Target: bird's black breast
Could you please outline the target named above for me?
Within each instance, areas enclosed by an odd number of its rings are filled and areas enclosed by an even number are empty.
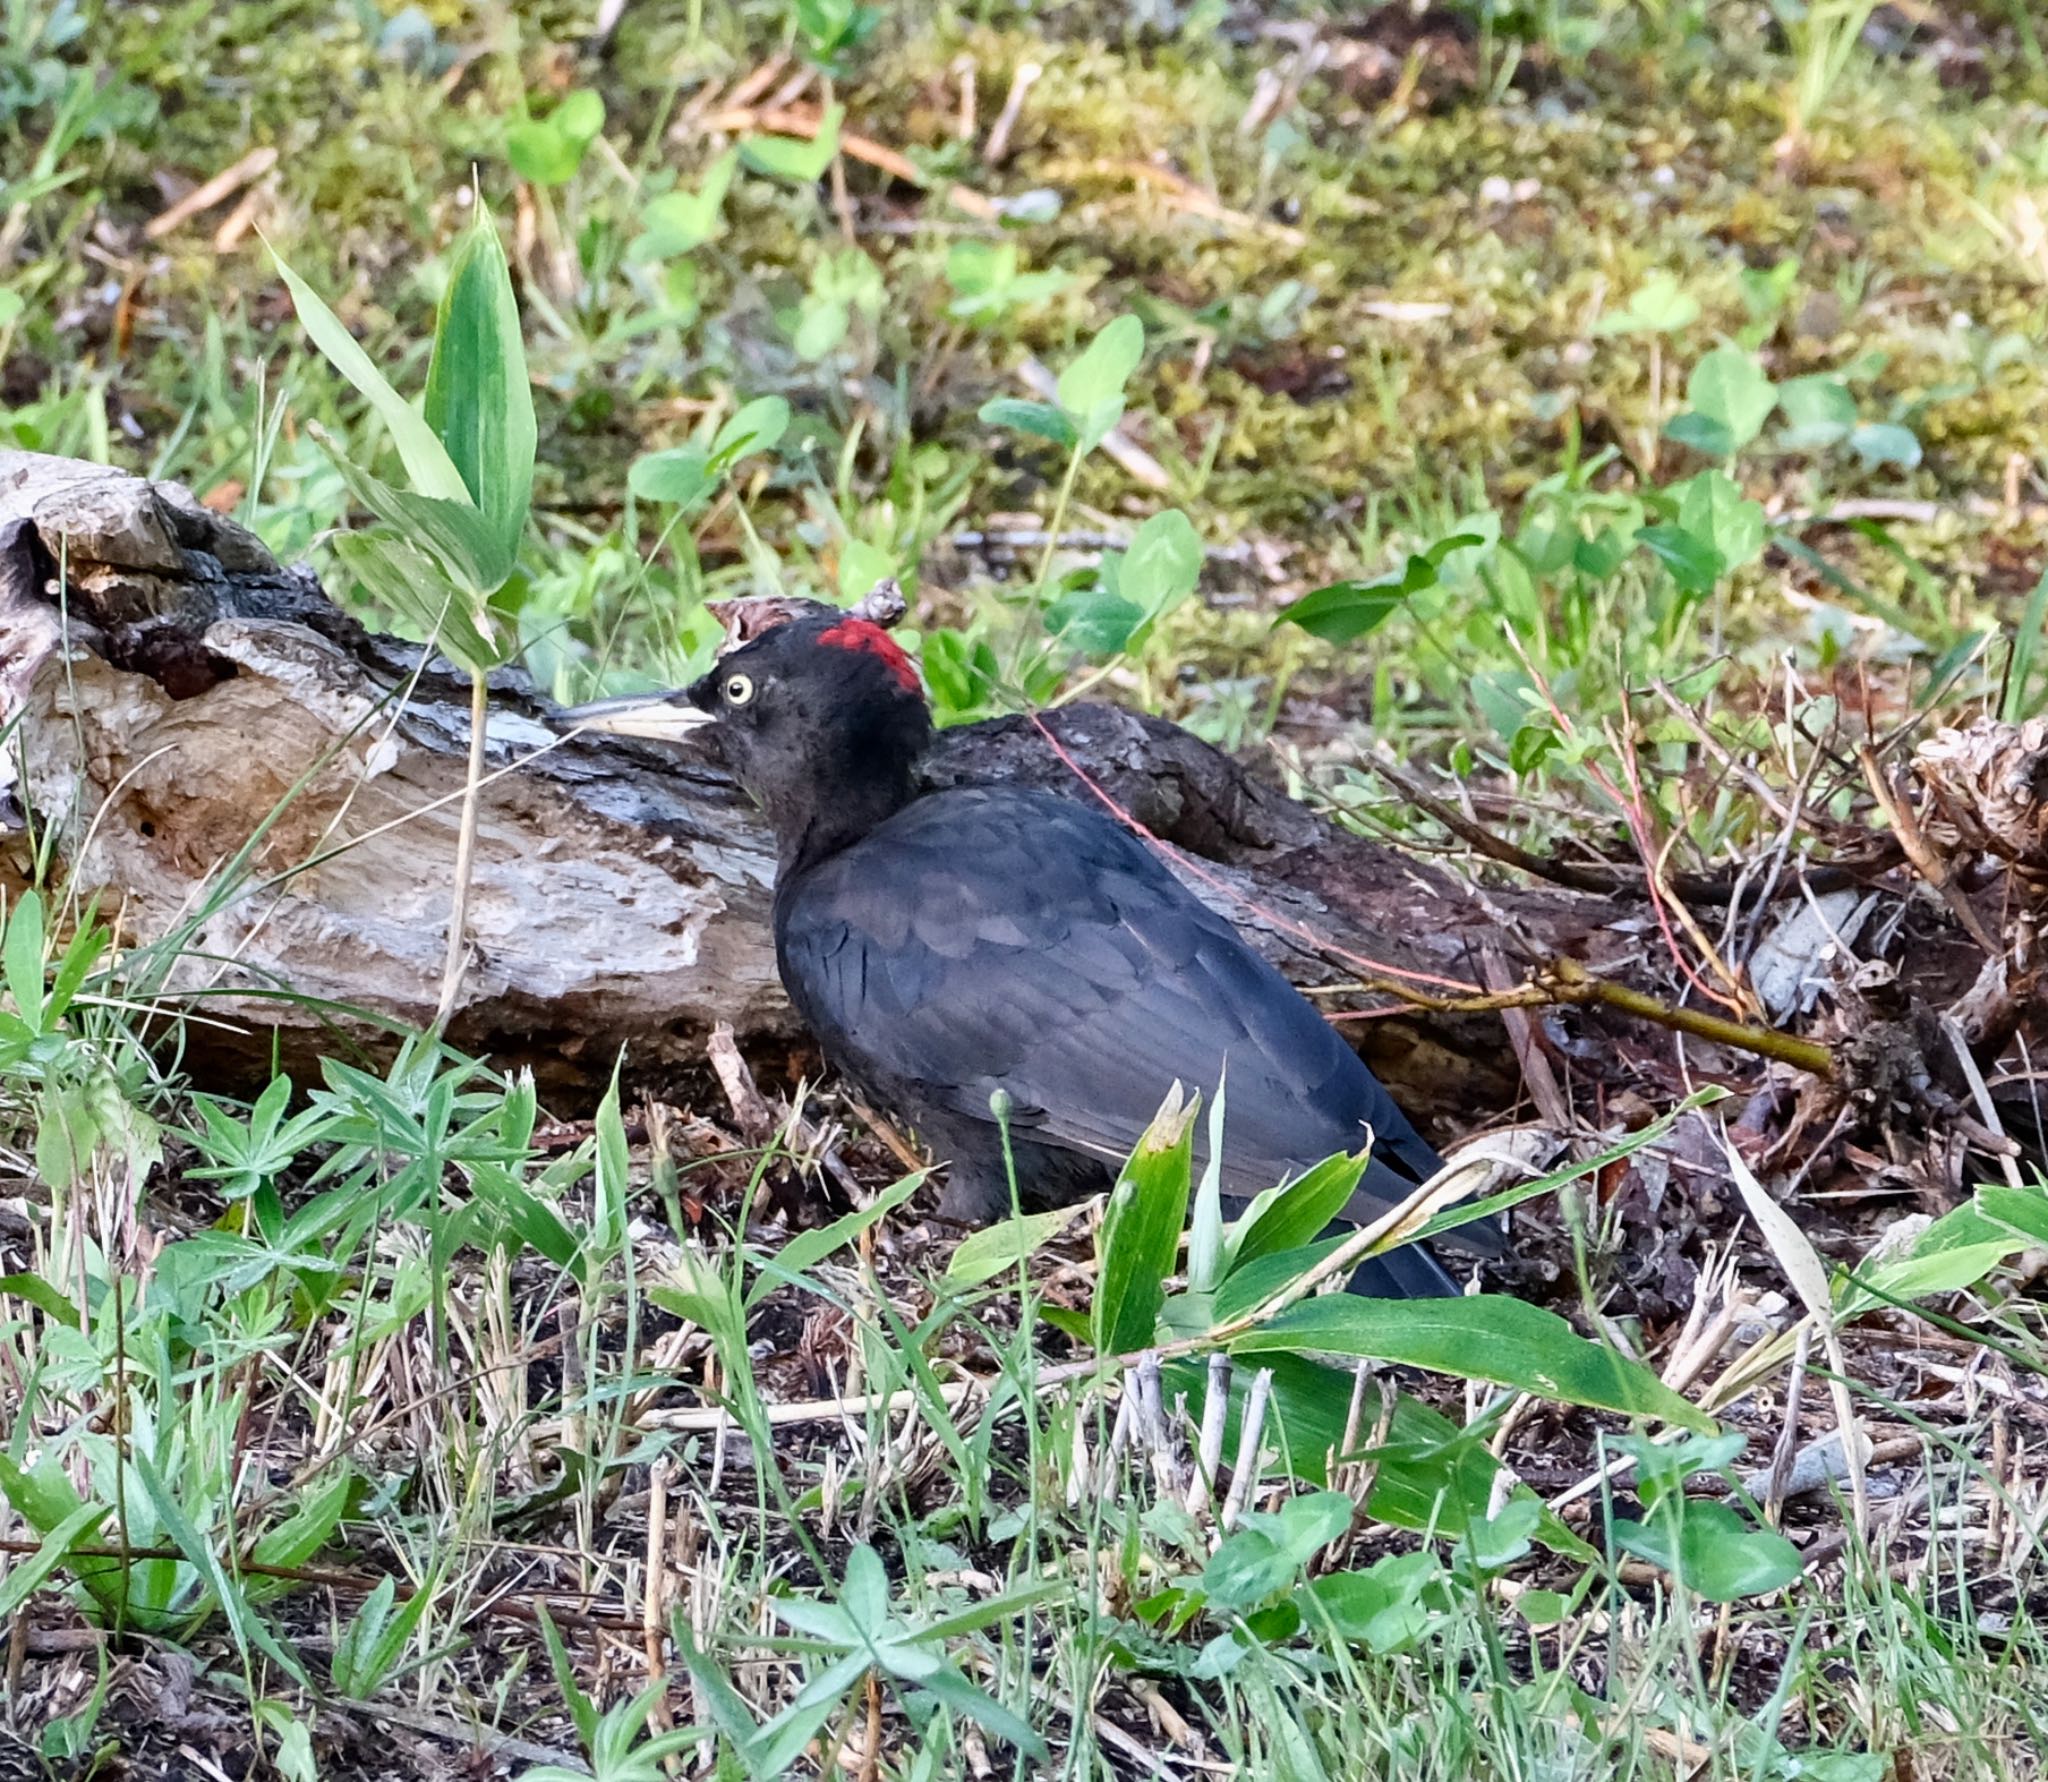
[[[956,788],[915,801],[856,843],[777,888],[777,951],[786,988],[834,1061],[885,1096],[984,1121],[995,1090],[1008,1091],[1018,1122],[1040,1141],[1119,1160],[1131,1149],[1175,1080],[1211,1096],[1225,1079],[1225,1186],[1250,1193],[1376,1132],[1376,1178],[1389,1160],[1418,1179],[1438,1162],[1367,1069],[1302,996],[1180,883],[1151,850],[1096,810],[1024,788]]]

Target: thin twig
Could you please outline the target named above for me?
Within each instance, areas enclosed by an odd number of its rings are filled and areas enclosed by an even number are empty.
[[[1226,1531],[1233,1527],[1243,1513],[1260,1472],[1259,1462],[1264,1423],[1273,1383],[1273,1369],[1261,1368],[1255,1376],[1241,1419],[1239,1444],[1230,1487],[1219,1519],[1221,1527]]]
[[[1774,1528],[1779,1525],[1799,1444],[1798,1432],[1813,1326],[1805,1322],[1800,1328],[1785,1397],[1784,1422],[1773,1457],[1764,1507],[1765,1520]]]
[[[1859,746],[1857,756],[1867,781],[1909,862],[1925,881],[1941,896],[1959,923],[1989,957],[2002,957],[2003,949],[1972,905],[1953,881],[1946,866],[1921,829],[1908,801],[1900,795],[1868,743]]]
[[[488,683],[484,670],[474,669],[471,676],[470,745],[457,842],[447,944],[441,987],[433,1028],[436,1037],[445,1032],[459,994],[467,957],[466,928],[481,787],[486,765],[488,734]]]

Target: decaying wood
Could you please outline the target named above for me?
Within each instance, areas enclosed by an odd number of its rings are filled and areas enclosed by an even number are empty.
[[[280,568],[252,536],[176,488],[65,460],[0,453],[0,725],[0,825],[12,820],[16,873],[32,839],[50,835],[74,886],[117,919],[125,945],[183,937],[165,988],[208,1016],[197,1042],[267,1062],[274,1037],[290,1057],[388,1037],[377,1021],[424,1024],[434,1012],[468,732],[465,677],[411,645],[368,632],[328,600],[310,571]],[[792,1033],[768,937],[773,851],[760,818],[719,768],[619,738],[562,740],[544,723],[550,709],[523,676],[495,675],[470,925],[473,956],[450,1037],[566,1083],[602,1080],[623,1042],[642,1066],[701,1053],[705,1035],[722,1021],[747,1040]],[[926,770],[934,785],[1024,780],[1079,798],[1108,797],[1176,850],[1182,872],[1303,985],[1360,979],[1476,986],[1564,959],[1601,978],[1662,987],[1655,924],[1628,894],[1480,885],[1339,830],[1172,724],[1098,704],[997,720],[944,733]],[[1442,1009],[1396,1011],[1354,1027],[1381,1074],[1417,1112],[1461,1117],[1513,1101],[1522,1075],[1497,1014]],[[1560,1065],[1591,1067],[1583,1032],[1610,1012],[1546,1012],[1536,1031]],[[2000,808],[1999,837],[2037,834]],[[1983,962],[1953,965],[1959,995]],[[1726,1058],[1694,1040],[1695,1069]],[[1643,1028],[1636,1049],[1669,1039]]]

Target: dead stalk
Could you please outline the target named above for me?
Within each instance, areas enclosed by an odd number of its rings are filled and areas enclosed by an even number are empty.
[[[480,793],[486,765],[488,688],[485,672],[476,669],[471,676],[471,732],[466,777],[459,823],[446,954],[433,1031],[437,1037],[445,1032],[459,994],[467,956],[466,927]]]

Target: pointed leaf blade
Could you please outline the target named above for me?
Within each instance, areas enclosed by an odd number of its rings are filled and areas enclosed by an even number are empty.
[[[1153,1343],[1165,1296],[1164,1283],[1173,1268],[1187,1214],[1190,1191],[1194,1104],[1183,1105],[1177,1083],[1122,1171],[1110,1198],[1099,1241],[1100,1269],[1091,1330],[1097,1352],[1105,1356],[1131,1353]]]
[[[439,312],[425,395],[425,420],[444,445],[474,503],[486,517],[508,562],[516,554],[529,509],[537,441],[536,422],[517,304],[504,251],[488,212],[482,206],[460,245]]]
[[[1653,1418],[1691,1429],[1713,1431],[1717,1425],[1641,1365],[1579,1335],[1555,1313],[1503,1296],[1434,1300],[1380,1300],[1339,1293],[1298,1303],[1231,1344],[1232,1354],[1288,1353],[1349,1355],[1483,1380],[1565,1403]]]
[[[273,259],[292,297],[301,324],[330,363],[370,403],[391,434],[416,492],[439,499],[468,502],[469,492],[451,457],[423,416],[392,387],[348,330],[317,293],[272,250]]]

